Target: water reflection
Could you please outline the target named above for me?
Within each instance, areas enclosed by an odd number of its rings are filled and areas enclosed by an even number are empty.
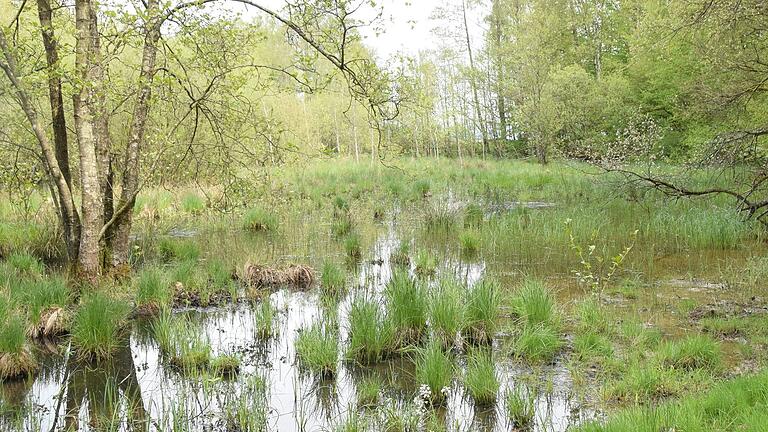
[[[355,269],[355,282],[347,295],[336,299],[323,298],[314,292],[275,291],[268,298],[277,308],[277,334],[272,337],[259,336],[258,300],[218,309],[191,309],[175,311],[186,315],[199,324],[214,353],[238,353],[242,358],[242,373],[231,381],[214,380],[210,377],[185,375],[164,365],[147,323],[139,321],[134,326],[129,342],[124,343],[109,362],[91,363],[56,353],[46,354],[42,372],[35,381],[0,384],[0,391],[5,405],[20,411],[28,408],[35,401],[40,405],[24,423],[24,429],[39,429],[101,430],[105,428],[124,431],[168,430],[182,426],[193,431],[216,430],[229,422],[230,410],[253,377],[263,377],[269,390],[266,396],[269,408],[266,414],[269,429],[279,431],[298,430],[315,431],[332,429],[358,410],[358,383],[376,376],[382,383],[382,406],[395,405],[398,413],[409,408],[418,389],[413,360],[407,354],[375,365],[363,367],[343,360],[343,349],[348,333],[347,316],[352,299],[357,295],[379,295],[392,274],[391,254],[401,244],[394,223],[390,223],[366,256],[372,259],[359,262]],[[295,339],[299,331],[317,321],[337,323],[341,350],[337,377],[333,380],[322,380],[299,369],[296,364]],[[570,397],[571,383],[565,366],[555,365],[543,373],[548,385],[534,388],[537,430],[563,431],[578,417],[587,416]],[[463,391],[457,378],[453,386],[447,406],[434,412],[438,420],[452,431],[508,431],[502,396],[495,407],[477,407]],[[482,278],[487,268],[482,260],[470,261],[449,253],[444,256],[438,276],[452,275],[470,285]],[[499,363],[497,372],[502,385],[499,395],[519,385],[520,376],[531,371],[521,371],[513,363]]]

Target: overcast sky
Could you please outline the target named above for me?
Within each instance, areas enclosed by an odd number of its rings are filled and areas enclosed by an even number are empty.
[[[421,50],[436,48],[439,40],[433,34],[433,28],[446,24],[430,19],[436,7],[452,3],[456,3],[461,0],[380,0],[383,7],[383,26],[386,32],[378,35],[371,29],[365,29],[363,33],[366,44],[375,50],[380,59],[386,59],[399,52],[411,55],[415,55]],[[484,12],[481,7],[471,12],[469,20],[471,37],[474,45],[483,37],[482,18]],[[264,4],[277,11],[284,4],[282,0],[264,0]],[[243,13],[246,16],[257,13],[252,8]]]

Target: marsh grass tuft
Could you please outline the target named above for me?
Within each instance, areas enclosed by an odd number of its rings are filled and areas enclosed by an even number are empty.
[[[41,262],[33,255],[25,251],[18,251],[6,256],[6,262],[17,272],[25,276],[40,276],[44,273],[44,268]]]
[[[277,315],[277,311],[270,298],[266,295],[259,303],[254,312],[254,321],[256,337],[262,339],[268,339],[277,335],[276,321]]]
[[[466,316],[464,334],[470,342],[486,344],[492,342],[497,330],[500,313],[501,298],[498,285],[492,281],[485,279],[475,283],[472,287],[468,288],[465,301],[466,307]]]
[[[194,372],[206,369],[211,365],[211,346],[201,335],[202,331],[199,326],[189,319],[187,315],[175,316],[165,310],[153,323],[153,332],[161,352],[170,365],[184,372]]]
[[[440,405],[444,404],[449,390],[451,386],[455,367],[451,356],[444,350],[440,341],[430,340],[425,347],[417,349],[416,360],[416,375],[418,382],[427,386],[429,390],[428,401],[433,405]]]
[[[496,371],[491,349],[475,349],[468,352],[466,370],[464,376],[464,385],[477,405],[482,406],[488,406],[495,403],[500,385]]]
[[[296,340],[295,346],[300,365],[326,378],[332,377],[336,374],[339,349],[337,336],[335,331],[325,328],[317,323],[312,325],[309,329],[305,329],[300,332]]]
[[[513,311],[525,325],[535,326],[541,324],[554,324],[556,317],[556,312],[553,297],[549,290],[539,281],[531,279],[526,279],[515,294],[512,300]]]
[[[380,401],[382,389],[382,384],[380,379],[375,376],[369,376],[358,381],[356,387],[357,405],[361,407],[375,407]]]
[[[362,243],[360,237],[357,233],[352,232],[346,235],[343,244],[345,252],[348,258],[355,260],[359,260],[362,256]]]
[[[260,207],[255,207],[246,211],[243,217],[243,228],[252,232],[273,232],[277,231],[278,225],[278,219],[274,214]]]
[[[410,265],[410,255],[411,247],[409,242],[402,241],[395,250],[390,256],[390,261],[394,264],[398,266],[402,266],[406,267]]]
[[[689,370],[700,369],[718,370],[722,365],[722,350],[718,342],[706,335],[693,335],[674,342],[669,342],[662,346],[659,354],[662,363],[670,367]]]
[[[72,341],[81,357],[97,359],[97,360],[109,358],[124,340],[121,336],[128,316],[129,309],[128,305],[119,300],[113,299],[102,293],[98,292],[84,298],[75,315],[72,330]]]
[[[474,203],[471,203],[466,206],[464,210],[464,215],[463,222],[465,228],[476,228],[480,227],[483,223],[484,219],[484,211],[479,205]]]
[[[466,316],[463,295],[464,286],[452,279],[445,279],[440,282],[437,288],[430,293],[429,324],[433,334],[433,337],[441,341],[446,348],[450,348],[455,343],[457,334],[464,329]]]
[[[393,332],[391,322],[385,316],[377,302],[358,296],[353,300],[349,314],[349,340],[345,356],[349,359],[365,364],[380,361],[388,356],[393,347]]]
[[[545,324],[539,324],[535,325],[523,325],[512,345],[515,354],[528,360],[534,362],[546,362],[551,361],[562,346],[562,340],[560,334],[552,326]]]
[[[523,391],[519,388],[506,391],[504,398],[507,417],[515,430],[528,430],[533,426],[535,418],[535,399],[527,392]]]
[[[206,203],[204,198],[193,192],[189,192],[184,194],[181,198],[181,209],[185,212],[192,215],[200,215],[204,211],[206,207]]]
[[[213,373],[219,376],[230,377],[237,375],[240,371],[241,360],[239,356],[232,354],[223,354],[215,357],[210,361],[210,368]]]
[[[161,269],[153,268],[142,270],[136,283],[136,306],[144,313],[152,315],[159,313],[161,309],[170,305],[171,298],[170,281]]]
[[[343,269],[329,261],[323,262],[320,279],[321,281],[321,290],[327,295],[336,296],[345,292],[346,275]]]
[[[0,381],[11,380],[26,377],[36,372],[38,368],[38,364],[27,344],[25,334],[26,330],[24,320],[22,317],[16,314],[3,317],[3,322],[0,322]]]
[[[419,250],[415,258],[415,270],[416,274],[423,277],[435,275],[438,264],[437,259],[430,251],[426,250]]]
[[[481,240],[479,235],[477,231],[471,230],[465,230],[460,234],[459,239],[460,246],[461,252],[465,257],[471,257],[475,256],[478,252],[480,248]]]
[[[387,284],[384,291],[388,313],[388,318],[394,327],[396,340],[401,347],[413,344],[418,344],[424,334],[427,325],[428,305],[429,298],[427,289],[420,283],[412,278],[404,270],[396,270]]]

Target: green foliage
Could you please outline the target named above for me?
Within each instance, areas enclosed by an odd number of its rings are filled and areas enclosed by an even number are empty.
[[[435,340],[431,340],[422,348],[418,348],[416,362],[416,377],[419,383],[424,384],[428,387],[429,392],[428,401],[435,405],[440,405],[444,403],[451,385],[455,366],[451,357],[443,348],[441,343]]]
[[[189,192],[184,194],[181,198],[181,207],[183,211],[189,214],[194,215],[199,215],[205,210],[206,206],[205,200],[197,194],[193,192]]]
[[[522,327],[513,344],[513,349],[515,354],[532,362],[542,362],[551,361],[562,346],[562,341],[560,335],[552,326],[545,324],[538,324],[534,325],[526,325]]]
[[[686,337],[681,340],[665,344],[660,351],[660,357],[663,364],[675,368],[692,370],[702,368],[716,370],[721,367],[722,359],[722,352],[719,344],[709,336],[703,335],[695,335]]]
[[[477,232],[470,230],[465,230],[460,234],[459,239],[461,250],[464,255],[470,257],[475,255],[479,250],[481,241]]]
[[[334,332],[329,330],[318,324],[314,324],[309,329],[305,329],[299,333],[295,345],[298,358],[301,365],[314,372],[325,377],[330,377],[336,375],[338,354],[338,343],[337,336]]]
[[[430,276],[435,274],[437,267],[437,258],[427,250],[422,249],[417,252],[415,259],[415,270],[417,275],[422,276]]]
[[[367,377],[358,381],[356,386],[357,402],[357,406],[374,407],[379,403],[381,397],[382,387],[381,381],[375,377]]]
[[[389,320],[394,327],[396,338],[401,346],[418,343],[423,335],[427,325],[428,305],[429,298],[428,292],[423,285],[409,276],[407,272],[400,270],[396,270],[387,284],[384,291]]]
[[[143,270],[140,274],[137,282],[136,301],[137,306],[153,308],[160,308],[168,306],[171,300],[170,283],[164,271],[158,268],[151,268]]]
[[[533,396],[523,391],[519,388],[506,391],[504,398],[507,416],[512,425],[517,429],[524,430],[528,429],[533,425],[535,418],[535,400]]]
[[[75,315],[72,330],[72,341],[80,356],[98,359],[105,359],[110,357],[123,341],[121,335],[129,310],[129,306],[119,300],[113,299],[105,294],[97,292],[89,295],[83,299]]]
[[[389,354],[393,347],[393,327],[382,311],[379,303],[357,296],[352,303],[349,314],[349,339],[346,353],[346,357],[361,363],[370,363],[382,360]]]
[[[483,224],[485,215],[483,209],[478,204],[474,203],[469,203],[464,210],[464,220],[463,218],[465,228],[478,228]]]
[[[551,324],[557,322],[556,312],[553,298],[550,292],[541,281],[530,279],[526,279],[516,293],[512,300],[512,307],[514,312],[525,325],[530,326],[535,326],[541,324]]]
[[[272,213],[260,207],[255,207],[247,210],[243,218],[243,225],[245,229],[254,232],[275,232],[277,229],[279,224],[276,216]]]
[[[27,307],[28,316],[31,321],[35,322],[40,319],[40,315],[46,308],[55,307],[66,307],[69,303],[69,292],[68,281],[64,278],[60,276],[52,276],[38,279],[20,281],[20,292],[14,293],[19,297],[19,301]]]
[[[8,354],[17,355],[21,354],[24,349],[26,344],[25,325],[23,318],[17,314],[12,314],[12,315],[5,317],[2,323],[0,323],[0,354]]]
[[[223,354],[213,358],[210,362],[210,369],[216,374],[222,376],[231,376],[237,374],[240,370],[241,360],[239,356],[232,354]]]
[[[464,376],[464,384],[469,393],[472,397],[476,404],[483,406],[495,403],[500,385],[495,366],[491,350],[481,349],[476,349],[469,352],[467,356],[467,361],[466,370]]]
[[[441,281],[437,289],[433,290],[430,294],[429,311],[429,324],[432,330],[434,338],[443,342],[446,347],[450,347],[454,344],[457,334],[465,328],[465,319],[466,315],[463,294],[464,287],[455,281],[450,279],[446,279]]]
[[[276,325],[275,323],[277,311],[269,297],[264,297],[254,311],[254,319],[256,336],[259,338],[266,339],[270,338],[276,335],[277,331]]]
[[[482,343],[490,343],[495,335],[498,327],[500,314],[501,298],[499,288],[496,282],[485,279],[483,279],[468,289],[466,296],[466,316],[464,334],[469,338],[474,341]]]
[[[6,257],[6,262],[15,270],[22,275],[31,276],[38,276],[42,275],[44,270],[43,265],[39,262],[37,258],[26,252],[15,252]]]
[[[345,292],[346,275],[343,269],[329,261],[323,262],[321,273],[321,288],[324,293],[331,295],[337,295]]]
[[[352,259],[360,259],[362,256],[362,245],[360,237],[358,234],[353,232],[354,233],[350,233],[345,237],[343,245],[347,256]]]
[[[159,242],[157,246],[161,258],[166,261],[176,260],[183,261],[195,261],[200,257],[201,253],[200,249],[196,242],[190,239],[176,239],[168,237],[164,237]]]

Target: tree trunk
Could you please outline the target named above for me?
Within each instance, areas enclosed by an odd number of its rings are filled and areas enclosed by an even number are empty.
[[[52,9],[48,0],[37,0],[38,13],[41,29],[41,34],[46,55],[49,93],[49,100],[51,108],[55,158],[64,181],[71,191],[71,177],[68,150],[68,141],[60,76],[57,70],[59,66],[58,44],[54,32],[52,20]],[[64,196],[60,192],[52,196],[58,203],[60,220],[63,230],[67,253],[67,257],[70,263],[76,263],[79,247],[80,233],[79,220],[68,213],[67,203],[63,202]],[[51,166],[47,163],[50,172]]]
[[[94,41],[92,35],[92,26],[95,26],[93,10],[90,0],[77,0],[75,4],[76,24],[76,68],[79,85],[73,96],[75,127],[78,139],[80,162],[80,177],[82,193],[81,213],[82,217],[82,227],[78,260],[78,269],[84,278],[90,281],[95,281],[100,273],[100,246],[101,230],[104,223],[103,218],[104,206],[99,175],[99,166],[97,154],[97,135],[95,113],[97,109],[95,86],[97,82],[94,72]]]
[[[96,152],[98,164],[98,174],[103,203],[103,212],[102,221],[106,222],[112,219],[114,211],[113,175],[111,149],[111,139],[109,129],[109,114],[107,104],[106,92],[103,88],[96,92],[95,109]],[[100,47],[100,36],[98,32],[98,15],[91,4],[91,22],[92,58],[93,62],[92,71],[95,82],[104,84],[104,69]],[[100,258],[101,266],[105,269],[111,267],[112,261],[113,237],[113,230],[109,226],[101,237],[101,254]]]
[[[113,218],[114,226],[113,265],[118,268],[123,268],[129,264],[130,250],[130,234],[132,222],[132,212],[138,191],[139,167],[142,145],[144,140],[146,125],[150,107],[152,82],[156,71],[155,63],[162,19],[159,13],[158,0],[147,0],[147,16],[145,24],[145,37],[139,81],[138,97],[135,105],[129,133],[129,137],[125,162],[125,170],[123,176],[120,203],[116,210]]]
[[[40,147],[57,192],[59,201],[65,221],[73,231],[65,234],[68,236],[73,235],[79,239],[80,220],[70,185],[67,181],[59,165],[56,155],[56,149],[50,142],[43,126],[40,121],[36,111],[30,100],[29,96],[18,77],[15,59],[11,52],[6,40],[4,33],[0,30],[0,47],[5,61],[0,61],[0,68],[2,68],[16,92],[21,107],[25,114]]]
[[[481,133],[482,139],[482,156],[485,160],[485,153],[488,140],[487,131],[484,122],[480,105],[476,80],[475,73],[475,67],[467,18],[466,2],[462,0],[462,8],[463,20],[470,66],[470,84],[472,88],[474,106],[477,125]]]

